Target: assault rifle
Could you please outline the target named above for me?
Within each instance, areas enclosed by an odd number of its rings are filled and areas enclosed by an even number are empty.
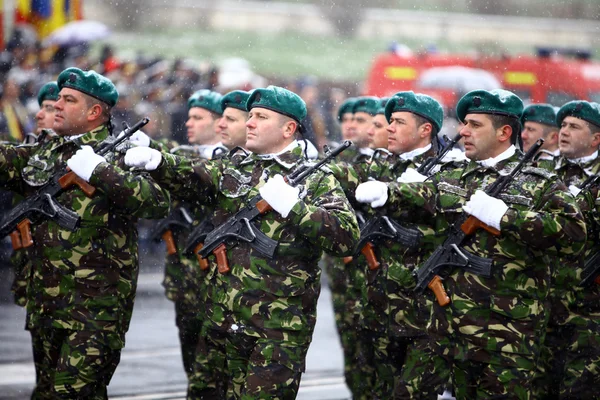
[[[73,231],[77,228],[80,218],[77,213],[61,205],[56,199],[63,191],[73,186],[78,186],[89,198],[94,195],[96,188],[69,170],[65,163],[51,178],[48,182],[41,187],[32,195],[5,213],[0,220],[0,237],[10,235],[14,250],[30,247],[33,243],[31,232],[31,224],[46,219],[54,220],[62,228]],[[97,154],[102,156],[110,152],[149,122],[149,118],[144,118],[131,127],[124,130],[123,135],[116,139],[111,140],[109,145],[104,141],[98,144],[94,150]]]
[[[166,244],[167,255],[172,255],[177,253],[177,247],[173,235],[173,229],[191,230],[193,219],[188,210],[184,206],[180,206],[173,209],[166,218],[159,221],[158,222],[150,234],[150,239],[158,243],[162,239]]]
[[[419,230],[411,228],[407,228],[387,216],[381,215],[370,218],[361,228],[361,236],[356,246],[355,255],[360,252],[364,255],[370,270],[375,270],[379,268],[380,264],[376,257],[374,250],[374,243],[387,239],[395,241],[408,248],[416,248],[420,243],[422,238],[422,234]],[[417,170],[420,174],[428,176],[432,170],[455,145],[462,138],[458,133],[453,139],[448,142],[436,157],[428,158]]]
[[[449,304],[450,300],[443,286],[439,272],[446,267],[452,268],[457,267],[481,276],[490,277],[491,273],[492,260],[473,255],[460,247],[465,241],[479,229],[483,229],[495,236],[500,236],[500,231],[485,224],[473,216],[463,213],[463,217],[450,227],[450,234],[445,240],[421,266],[414,274],[417,280],[415,291],[422,292],[428,287],[433,291],[439,304],[444,307]],[[529,150],[508,175],[501,176],[484,192],[493,197],[497,197],[512,180],[533,157],[537,152],[543,143],[544,139],[539,139]]]
[[[230,269],[226,255],[226,243],[234,246],[241,242],[248,243],[264,257],[271,259],[274,255],[277,246],[277,242],[265,235],[252,223],[255,219],[271,210],[271,206],[258,194],[250,200],[247,205],[217,228],[207,234],[199,253],[202,258],[207,258],[211,253],[216,256],[219,273],[228,273]],[[339,146],[332,150],[326,152],[326,156],[317,163],[293,174],[288,175],[285,179],[289,185],[296,186],[351,145],[350,141],[346,140]]]

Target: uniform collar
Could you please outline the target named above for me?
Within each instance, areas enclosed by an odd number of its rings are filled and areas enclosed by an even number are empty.
[[[478,164],[484,167],[493,167],[499,162],[510,158],[515,154],[516,150],[515,146],[513,145],[512,144],[509,148],[495,157],[491,157],[487,159],[477,161]]]
[[[259,161],[264,161],[271,160],[288,170],[294,167],[303,157],[303,149],[295,139],[294,141],[281,151],[273,154],[263,154],[259,155],[251,152],[241,163],[242,165],[252,163]]]
[[[359,154],[364,155],[370,157],[374,154],[374,150],[370,148],[366,147],[364,147],[358,149]]]
[[[555,170],[559,170],[566,167],[570,165],[575,165],[581,168],[587,176],[591,176],[600,172],[600,159],[598,159],[598,151],[595,151],[592,155],[575,159],[568,159],[565,157],[561,156],[556,163]]]
[[[560,154],[559,150],[557,150],[553,152],[548,150],[543,149],[539,151],[538,160],[555,160]]]
[[[416,157],[425,153],[432,147],[431,143],[426,146],[421,148],[418,148],[411,151],[400,154],[399,157],[402,160],[406,160],[411,161]]]
[[[108,127],[106,125],[102,125],[90,131],[83,134],[70,136],[57,136],[57,147],[69,143],[74,143],[80,147],[84,145],[88,145],[93,147],[94,145],[103,141],[107,139],[109,135],[108,131]]]

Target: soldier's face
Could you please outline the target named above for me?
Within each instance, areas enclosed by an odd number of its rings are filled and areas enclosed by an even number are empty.
[[[218,124],[220,129],[221,141],[228,149],[232,149],[237,146],[245,147],[246,139],[246,122],[248,113],[235,108],[228,107],[224,110],[223,115]]]
[[[589,124],[584,120],[572,116],[568,116],[562,121],[559,133],[559,149],[561,154],[568,158],[579,158],[591,155],[597,150],[600,143],[600,133],[592,134]]]
[[[55,101],[51,100],[43,100],[41,107],[35,117],[36,119],[36,133],[39,134],[42,129],[53,129],[54,124],[55,110],[55,106],[54,108]]]
[[[352,125],[353,117],[353,113],[346,113],[342,115],[342,119],[340,123],[341,133],[343,140],[354,140],[356,135],[356,131]]]
[[[368,147],[369,141],[368,131],[372,123],[373,117],[369,114],[365,112],[355,112],[352,122],[352,126],[354,133],[355,137],[352,139],[355,145],[360,148]]]
[[[201,145],[212,144],[215,142],[216,135],[215,131],[216,121],[211,112],[203,108],[197,107],[193,107],[188,112],[188,119],[186,123],[188,143],[193,144]]]
[[[388,144],[388,130],[387,132],[388,123],[383,114],[377,114],[373,119],[371,126],[367,132],[369,136],[369,147],[373,149],[382,148],[387,148]]]
[[[527,121],[524,125],[521,135],[523,144],[523,149],[526,153],[536,141],[544,136],[544,125],[537,122]]]
[[[283,116],[271,110],[257,107],[250,110],[248,114],[248,119],[246,123],[246,148],[251,151],[257,154],[269,154],[276,153],[284,149],[293,139],[296,124],[289,118]],[[290,124],[295,125],[290,128]]]
[[[413,114],[405,111],[398,111],[391,114],[390,123],[387,129],[388,133],[388,150],[395,154],[400,154],[412,151],[423,146],[422,145],[423,140],[420,134],[418,126]]]
[[[93,108],[89,108],[84,94],[71,88],[64,88],[60,91],[58,100],[54,104],[55,111],[53,129],[58,135],[67,136],[81,134],[87,132],[88,120]]]
[[[459,133],[463,138],[463,143],[465,150],[465,156],[472,160],[483,160],[496,156],[502,152],[500,149],[500,143],[497,138],[501,129],[495,130],[490,119],[486,114],[468,114],[465,118],[463,126]]]

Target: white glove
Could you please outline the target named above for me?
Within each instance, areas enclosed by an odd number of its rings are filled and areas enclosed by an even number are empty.
[[[143,131],[139,130],[132,134],[128,140],[132,144],[139,147],[149,147],[150,145],[150,139]],[[122,131],[118,136],[118,138],[123,136],[124,135],[124,131]]]
[[[124,161],[126,165],[133,167],[143,168],[148,171],[154,170],[158,167],[162,160],[162,156],[160,151],[147,147],[135,147],[128,150],[125,155]]]
[[[467,213],[477,218],[482,222],[496,229],[500,230],[500,223],[503,216],[508,210],[508,206],[501,200],[490,196],[478,189],[471,197],[469,201],[463,206],[463,210]]]
[[[408,168],[405,172],[404,171],[398,179],[397,177],[397,182],[404,183],[417,183],[424,182],[427,178],[427,176],[421,174],[414,169],[412,168]]]
[[[568,188],[571,194],[575,197],[579,196],[578,195],[581,191],[581,189],[574,185],[570,185]]]
[[[86,145],[81,147],[67,162],[68,167],[77,175],[88,183],[96,167],[101,163],[106,162],[106,160],[103,156],[97,155],[91,147]]]
[[[355,192],[355,197],[358,202],[365,203],[370,203],[371,207],[375,208],[383,206],[387,202],[388,196],[388,187],[386,183],[378,181],[369,181],[363,183],[358,186]]]
[[[279,173],[269,179],[259,190],[259,192],[263,199],[267,201],[272,208],[285,218],[288,216],[290,211],[299,200],[299,188],[290,186]]]

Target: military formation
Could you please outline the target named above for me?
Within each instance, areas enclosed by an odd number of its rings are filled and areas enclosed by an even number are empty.
[[[137,228],[138,219],[156,219],[151,237],[166,244],[164,290],[174,306],[189,399],[294,399],[297,394],[316,321],[322,268],[327,274],[344,355],[344,377],[354,399],[491,399],[593,399],[600,380],[600,250],[598,238],[600,105],[579,99],[556,108],[546,104],[525,105],[517,95],[504,90],[475,90],[464,95],[455,108],[460,127],[453,137],[443,136],[444,107],[430,95],[401,91],[386,99],[366,96],[347,99],[339,108],[338,118],[344,142],[313,158],[305,137],[306,103],[295,93],[277,86],[221,94],[208,90],[197,91],[188,99],[187,144],[152,139],[143,132],[144,121],[120,131],[112,124],[111,111],[120,97],[114,83],[98,73],[69,67],[39,90],[37,130],[23,144],[0,144],[0,179],[4,189],[14,192],[13,208],[4,215],[1,228],[11,232],[15,278],[12,288],[16,303],[27,309],[26,329],[31,333],[36,375],[33,399],[107,399],[107,386],[118,364],[133,310],[139,268]]]

